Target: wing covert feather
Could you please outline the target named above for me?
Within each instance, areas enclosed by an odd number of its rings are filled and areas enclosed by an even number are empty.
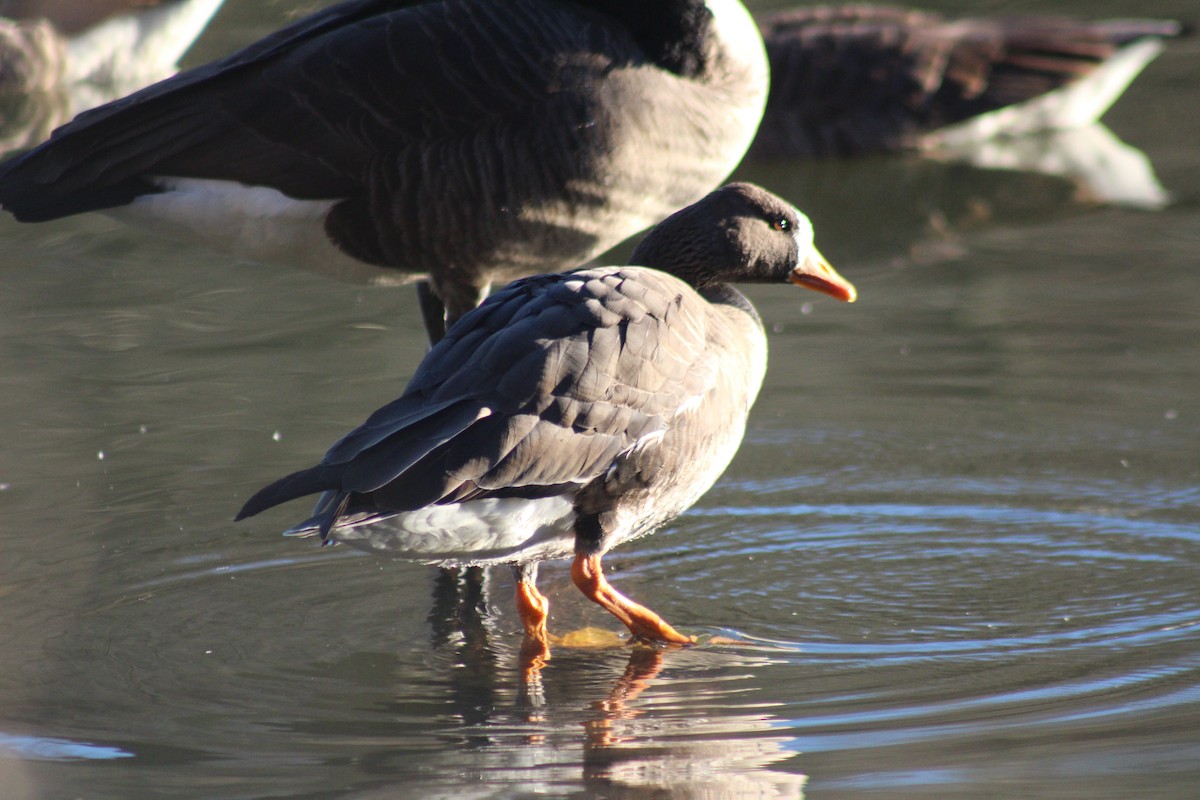
[[[541,276],[505,289],[463,320],[430,353],[405,396],[433,398],[451,408],[457,402],[496,410],[496,415],[474,421],[415,467],[444,474],[443,496],[448,502],[468,492],[474,497],[526,487],[581,486],[601,476],[639,444],[649,449],[670,426],[675,410],[715,381],[715,368],[706,352],[705,303],[678,279],[647,270],[607,268],[548,279]],[[390,503],[404,504],[402,469],[384,491]],[[397,444],[423,434],[424,421],[396,430]],[[374,463],[367,473],[377,477],[397,470]],[[372,447],[387,462],[388,439]],[[509,323],[481,337],[478,331],[503,322]],[[347,438],[376,441],[355,431]],[[643,346],[657,340],[658,348]]]

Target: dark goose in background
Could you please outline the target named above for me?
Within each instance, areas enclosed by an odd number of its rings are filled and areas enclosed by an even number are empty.
[[[584,594],[610,611],[641,639],[680,643],[691,642],[649,610],[619,595],[603,578],[601,556],[619,543],[649,533],[693,504],[719,477],[737,450],[766,369],[766,340],[761,321],[749,301],[727,282],[791,282],[852,302],[856,290],[829,266],[814,247],[811,223],[788,203],[752,184],[731,184],[661,222],[637,247],[628,265],[529,277],[500,290],[450,329],[419,366],[404,393],[334,445],[319,465],[287,476],[255,494],[240,511],[239,519],[301,496],[322,492],[312,517],[289,531],[380,553],[442,566],[511,564],[517,574],[518,605],[528,639],[545,647],[547,603],[534,586],[539,561],[574,557],[572,577]]]
[[[1097,121],[1134,78],[1163,48],[1162,38],[1178,35],[1182,26],[1172,21],[1142,20],[1083,21],[1041,16],[948,20],[936,14],[884,6],[852,5],[792,9],[758,16],[771,64],[771,88],[764,119],[750,154],[756,158],[823,158],[951,145],[992,137],[1082,126]]]
[[[582,0],[431,0],[424,2],[353,0],[314,14],[225,59],[193,70],[77,118],[40,148],[0,168],[0,204],[20,220],[35,222],[103,208],[146,219],[162,230],[214,239],[238,254],[328,269],[333,261],[353,259],[405,277],[425,273],[451,319],[476,306],[492,282],[577,266],[714,188],[741,160],[761,117],[767,82],[766,60],[755,24],[739,0]],[[428,313],[432,337],[440,334],[441,310]]]

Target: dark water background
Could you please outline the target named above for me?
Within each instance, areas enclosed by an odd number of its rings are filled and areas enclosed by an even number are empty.
[[[434,571],[278,537],[301,505],[235,525],[230,516],[261,483],[313,461],[333,439],[397,393],[424,350],[410,291],[364,288],[281,267],[248,264],[89,216],[36,227],[0,221],[0,790],[3,798],[656,797],[1198,797],[1200,780],[1200,49],[1194,39],[1173,44],[1105,119],[1116,135],[1145,152],[1174,202],[1157,212],[1093,203],[1079,186],[1054,178],[897,157],[828,164],[749,166],[740,173],[793,199],[814,218],[822,250],[861,290],[852,307],[786,288],[752,292],[771,331],[772,365],[740,455],[717,487],[675,525],[609,556],[614,582],[688,632],[738,641],[664,653],[616,647],[556,649],[537,693],[522,687],[509,576],[491,575],[482,615],[438,595]],[[1060,11],[1086,17],[1199,15],[1191,0],[945,3],[929,6],[962,13]],[[230,1],[190,60],[212,57],[274,29],[301,3]],[[560,564],[542,572],[556,632],[615,623],[576,594]]]

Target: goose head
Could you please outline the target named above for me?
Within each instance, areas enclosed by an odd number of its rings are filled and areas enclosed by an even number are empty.
[[[669,272],[699,289],[727,282],[765,283],[786,281],[821,292],[842,301],[853,302],[857,295],[855,287],[836,272],[815,247],[813,226],[806,216],[785,200],[754,184],[731,183],[716,190],[698,202],[668,217],[651,230],[634,251],[630,263]]]

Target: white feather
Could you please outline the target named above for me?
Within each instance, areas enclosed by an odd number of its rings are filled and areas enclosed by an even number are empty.
[[[966,162],[980,168],[1016,170],[1058,176],[1075,182],[1086,199],[1118,206],[1150,210],[1161,209],[1170,203],[1170,194],[1158,180],[1148,157],[1141,151],[1121,141],[1100,122],[1085,127],[1016,137],[1004,137],[960,150],[944,149],[935,154],[941,160]]]
[[[120,15],[101,23],[71,39],[68,45],[67,82],[121,87],[131,91],[149,83],[167,77],[175,71],[177,63],[222,4],[223,0],[182,0],[157,7]]]
[[[1151,37],[1134,42],[1122,48],[1086,76],[1026,102],[1005,107],[938,130],[923,138],[922,147],[930,149],[942,147],[963,147],[999,136],[1017,136],[1039,131],[1068,129],[1090,125],[1101,117],[1149,62],[1162,52],[1164,45],[1161,39]]]
[[[491,498],[456,504],[436,505],[395,515],[384,520],[334,529],[330,538],[361,550],[403,559],[441,565],[485,565],[507,563],[527,563],[569,557],[574,551],[574,508],[569,496],[560,495],[537,499]]]
[[[254,261],[285,264],[342,279],[359,282],[398,284],[409,283],[419,276],[397,270],[382,270],[355,260],[337,248],[325,233],[324,218],[336,200],[296,200],[271,187],[244,185],[236,182],[206,179],[157,177],[155,181],[165,191],[140,196],[127,206],[110,209],[106,213],[127,223],[140,226],[168,236],[211,244],[217,243],[221,250]]]

